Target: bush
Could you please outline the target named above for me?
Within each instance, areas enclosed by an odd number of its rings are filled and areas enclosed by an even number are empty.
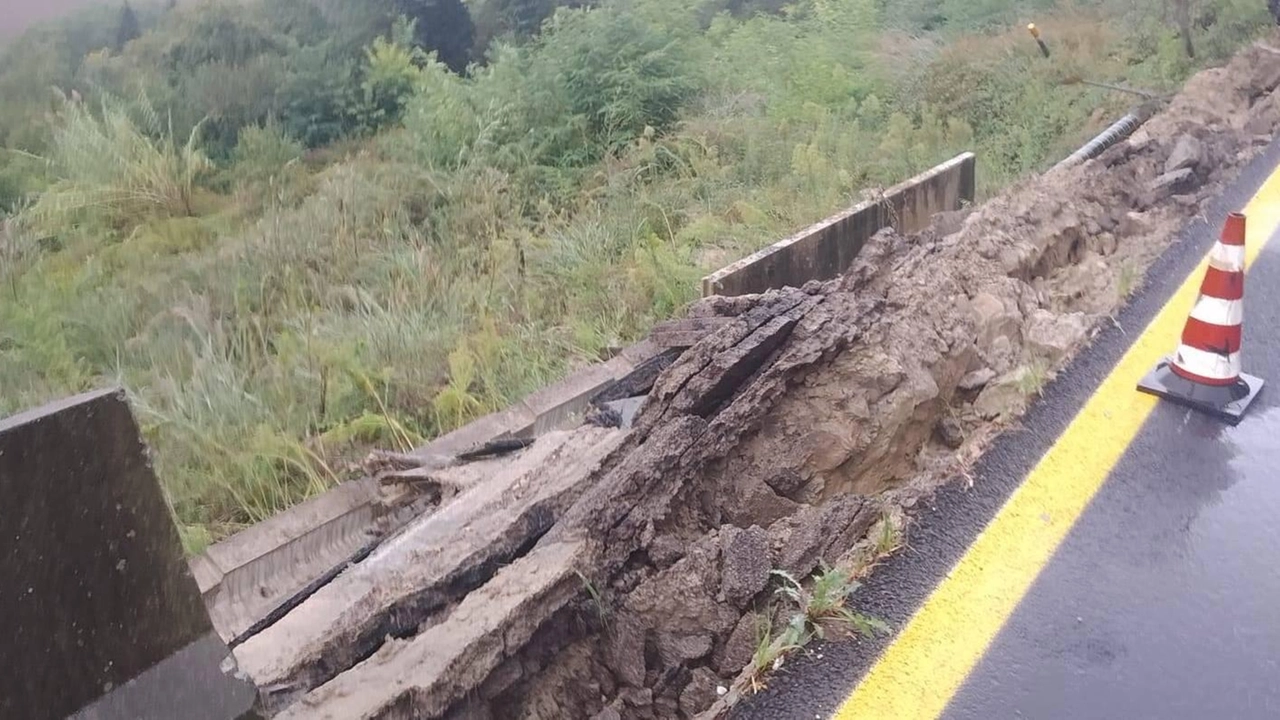
[[[536,172],[536,167],[579,168],[622,150],[639,136],[671,130],[682,108],[700,86],[695,64],[673,35],[625,10],[609,6],[592,10],[562,10],[548,23],[538,41],[525,47],[499,46],[490,64],[467,79],[454,76],[441,63],[430,62],[424,67],[417,91],[407,106],[405,125],[417,156],[432,167],[448,169],[475,163],[495,166],[528,179],[546,193],[558,183],[555,177]]]
[[[199,126],[193,128],[181,146],[156,111],[143,101],[132,115],[120,101],[104,100],[100,115],[93,114],[82,102],[72,99],[65,105],[52,139],[50,161],[53,182],[26,213],[36,229],[47,235],[62,235],[83,224],[98,229],[127,231],[149,217],[189,216],[194,213],[192,202],[197,179],[212,166],[199,148]]]
[[[582,120],[595,157],[617,150],[651,128],[661,133],[673,126],[683,106],[701,85],[693,60],[673,35],[618,6],[613,4],[600,9],[560,11],[553,17],[533,50],[531,75],[551,76],[561,85],[569,122]],[[573,157],[572,148],[555,148],[556,155]]]
[[[363,131],[372,133],[400,122],[408,102],[415,89],[419,76],[419,71],[415,64],[421,61],[420,54],[409,46],[378,37],[366,51],[366,62],[361,83],[363,94],[359,121]]]

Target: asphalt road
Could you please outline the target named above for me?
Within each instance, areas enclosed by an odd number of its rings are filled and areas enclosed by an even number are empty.
[[[1280,456],[1280,239],[1267,243],[1246,275],[1244,370],[1272,381],[1235,429],[1166,402],[1154,403],[1099,481],[1101,485],[1033,573],[1007,618],[992,619],[983,605],[972,608],[974,624],[992,626],[972,667],[965,665],[952,688],[940,667],[935,691],[928,690],[935,671],[926,664],[911,669],[909,680],[935,695],[928,704],[940,712],[870,713],[845,700],[896,638],[820,644],[793,660],[773,680],[769,689],[740,706],[733,717],[774,720],[826,718],[938,717],[981,720],[1004,718],[1279,718],[1280,710],[1280,472],[1272,472],[1268,458]],[[1280,163],[1280,144],[1274,143],[1188,225],[1148,274],[1147,284],[1107,329],[1052,382],[1018,429],[1000,438],[977,466],[973,488],[952,482],[918,513],[909,533],[909,549],[888,561],[853,597],[854,605],[902,630],[967,553],[982,531],[1060,437],[1213,244],[1226,213],[1244,207]],[[944,630],[931,650],[935,658],[975,640],[949,637]],[[1105,422],[1090,431],[1106,434]]]

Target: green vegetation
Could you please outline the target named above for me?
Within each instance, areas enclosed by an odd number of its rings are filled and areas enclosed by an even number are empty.
[[[758,617],[757,642],[751,661],[746,669],[747,687],[753,694],[767,688],[766,680],[769,673],[774,672],[780,668],[788,655],[803,648],[810,638],[806,635],[802,615],[793,615],[780,633],[774,634],[768,617]]]
[[[889,632],[888,626],[882,621],[853,611],[846,606],[847,599],[860,585],[853,577],[853,572],[839,567],[828,567],[824,565],[813,577],[809,588],[805,588],[797,579],[782,571],[771,571],[784,582],[777,592],[796,604],[799,617],[803,619],[803,626],[809,635],[823,640],[828,624],[856,631],[864,635],[870,635],[874,632]]]
[[[1197,65],[1220,61],[1268,23],[1263,2],[1204,0],[1195,8],[1193,61],[1159,0],[1023,0],[611,0],[558,7],[549,0],[258,0],[148,5],[136,0],[33,29],[0,52],[0,413],[111,382],[129,388],[190,550],[339,482],[371,445],[408,448],[505,404],[631,340],[693,299],[698,275],[960,151],[978,151],[983,194],[1054,162],[1124,109],[1129,99],[1064,80],[1081,77],[1172,91]],[[1043,28],[1055,54],[1046,62],[1022,29],[1032,18]]]
[[[808,581],[808,587],[786,571],[774,570],[770,574],[781,582],[774,594],[786,600],[785,625],[775,634],[769,619],[762,616],[756,649],[745,676],[747,686],[753,693],[764,689],[767,674],[778,669],[788,655],[802,648],[815,639],[824,640],[828,631],[833,630],[870,636],[876,632],[887,633],[891,629],[882,620],[853,611],[847,604],[850,595],[860,587],[852,571],[841,567],[829,567],[824,564]]]

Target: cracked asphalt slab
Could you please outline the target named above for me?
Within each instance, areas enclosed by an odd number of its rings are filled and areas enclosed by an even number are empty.
[[[1280,448],[1280,393],[1269,386],[1236,429],[1167,402],[1158,402],[1099,490],[957,690],[940,686],[935,702],[945,704],[941,718],[1061,717],[1194,718],[1215,717],[1280,718],[1280,613],[1272,610],[1280,593],[1279,557],[1280,487],[1273,487],[1268,461]],[[914,511],[905,549],[887,560],[853,596],[854,607],[903,628],[1064,431],[1213,245],[1227,212],[1245,207],[1280,163],[1280,143],[1274,142],[1190,222],[1148,272],[1143,289],[1047,387],[1017,427],[1002,435],[975,466],[973,487],[952,481]],[[825,718],[836,712],[894,637],[814,644],[770,678],[770,688],[738,705],[732,717],[775,720]],[[1280,384],[1280,239],[1264,247],[1246,276],[1244,370]],[[845,709],[839,718],[874,717]]]

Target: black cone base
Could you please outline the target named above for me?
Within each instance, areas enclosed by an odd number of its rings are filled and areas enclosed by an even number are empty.
[[[1194,383],[1174,373],[1167,360],[1159,363],[1156,368],[1141,380],[1138,385],[1139,390],[1206,413],[1233,425],[1238,425],[1249,406],[1260,392],[1264,384],[1262,379],[1242,373],[1239,382],[1230,386],[1213,386]]]

